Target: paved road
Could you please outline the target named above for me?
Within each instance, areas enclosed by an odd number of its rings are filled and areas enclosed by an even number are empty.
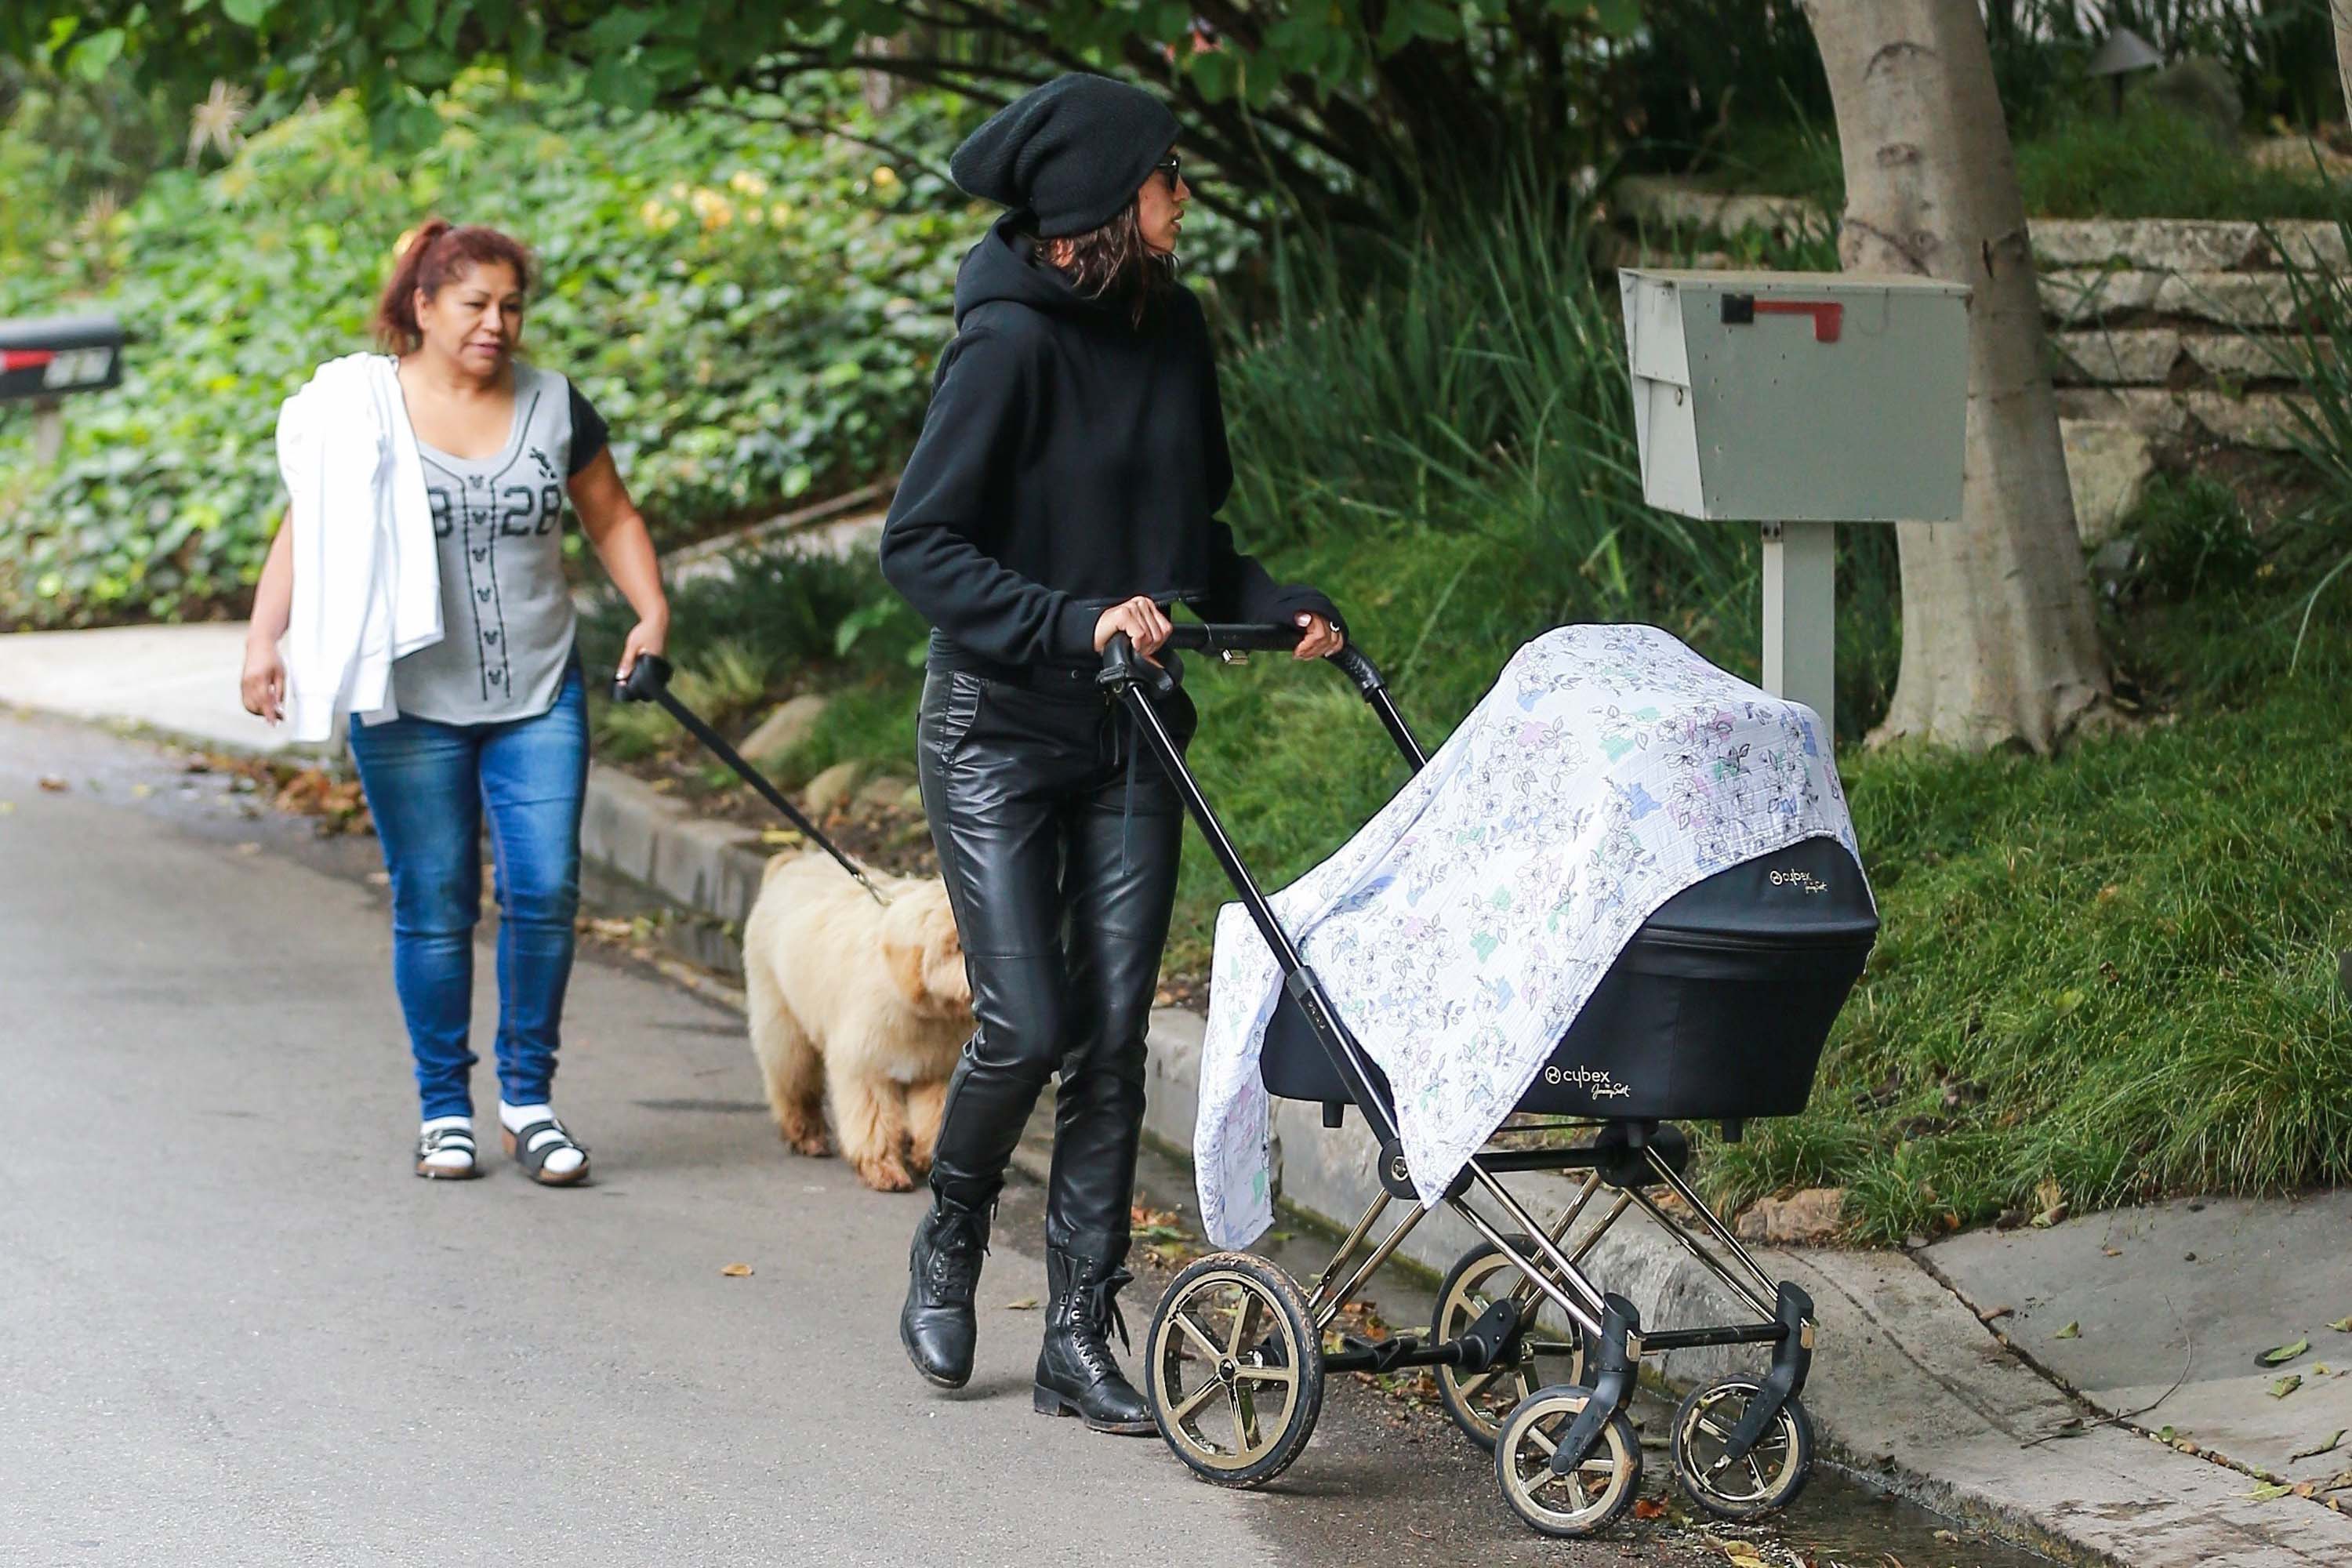
[[[891,1330],[917,1200],[866,1193],[837,1165],[787,1158],[765,1121],[736,1016],[637,969],[590,959],[575,979],[559,1104],[595,1151],[599,1182],[580,1192],[533,1189],[499,1158],[481,1182],[426,1184],[408,1173],[413,1107],[371,840],[323,843],[137,743],[0,711],[0,1079],[7,1108],[0,1173],[0,1563],[1153,1564],[1694,1562],[1691,1546],[1648,1533],[1573,1550],[1538,1542],[1501,1514],[1484,1460],[1426,1417],[1404,1423],[1350,1390],[1277,1492],[1237,1495],[1195,1483],[1156,1442],[1111,1440],[1031,1415],[1025,1393],[1037,1319],[998,1311],[965,1396],[935,1396],[908,1374]],[[992,1302],[1043,1293],[1033,1194],[1011,1203],[984,1290]]]

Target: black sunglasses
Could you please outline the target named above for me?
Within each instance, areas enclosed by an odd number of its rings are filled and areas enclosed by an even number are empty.
[[[1153,166],[1152,173],[1165,174],[1167,186],[1172,194],[1181,180],[1181,156],[1172,153]]]

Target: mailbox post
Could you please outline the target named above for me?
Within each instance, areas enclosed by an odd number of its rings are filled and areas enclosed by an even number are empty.
[[[1839,521],[1949,521],[1959,517],[1966,412],[1967,288],[1927,279],[1839,274],[1627,269],[1620,274],[1643,490],[1649,504],[1695,519],[1762,524],[1763,684],[1769,691],[1810,706],[1831,730],[1834,692],[1834,528]]]
[[[122,332],[113,316],[0,321],[0,401],[32,400],[37,415],[35,443],[37,461],[53,461],[62,447],[61,398],[68,394],[108,389],[121,384]]]

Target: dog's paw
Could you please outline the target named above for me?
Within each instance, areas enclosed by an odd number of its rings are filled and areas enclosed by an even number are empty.
[[[814,1126],[787,1126],[781,1129],[782,1137],[798,1154],[812,1158],[829,1158],[835,1152],[831,1140],[823,1125]]]
[[[896,1154],[856,1161],[855,1167],[859,1179],[872,1189],[883,1192],[905,1192],[913,1189],[914,1182],[904,1163]]]

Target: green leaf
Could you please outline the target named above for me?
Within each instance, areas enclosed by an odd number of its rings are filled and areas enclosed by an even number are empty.
[[[2302,1384],[2303,1380],[2300,1374],[2290,1373],[2275,1380],[2267,1390],[2270,1397],[2282,1400],[2297,1390]]]
[[[124,29],[117,27],[106,29],[88,36],[74,49],[70,58],[71,70],[82,79],[95,83],[101,80],[122,53],[126,43]]]
[[[2336,1450],[2342,1443],[2347,1433],[2347,1429],[2336,1429],[2322,1445],[2289,1455],[2289,1462],[2293,1463],[2307,1458],[2324,1456]]]
[[[2352,1315],[2331,1322],[2326,1325],[2331,1330],[2340,1332],[2352,1333]]]
[[[2247,1495],[2253,1500],[2260,1501],[2273,1500],[2288,1495],[2293,1489],[2288,1485],[2278,1483],[2264,1483]]]
[[[591,98],[625,110],[640,112],[651,106],[656,85],[652,76],[634,61],[609,55],[598,60],[590,71],[586,88]]]
[[[584,34],[585,40],[598,54],[611,54],[629,47],[642,41],[653,28],[659,14],[639,10],[616,10],[608,12],[589,27]]]
[[[247,28],[258,29],[273,7],[275,0],[221,0],[222,12],[232,21]]]
[[[436,0],[405,0],[405,8],[409,21],[422,33],[429,33],[435,25],[436,6]]]
[[[2053,1340],[2072,1340],[2080,1338],[2080,1322],[2071,1321],[2053,1335]]]
[[[2265,1366],[2279,1366],[2308,1352],[2311,1346],[2306,1337],[2289,1343],[2278,1346],[2260,1353],[2258,1360],[2260,1363]]]
[[[1602,32],[1615,37],[1629,37],[1640,28],[1642,22],[1642,0],[1594,0],[1590,8],[1596,24]]]

